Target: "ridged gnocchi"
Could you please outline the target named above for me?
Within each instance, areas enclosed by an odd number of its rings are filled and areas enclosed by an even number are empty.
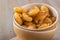
[[[21,7],[15,7],[13,8],[14,12],[20,13],[23,12],[23,13],[27,11]]]
[[[47,6],[43,5],[41,7],[41,11],[42,11],[48,14],[49,17],[50,15],[49,10]]]
[[[48,24],[41,24],[39,27],[39,29],[46,28],[50,25]]]
[[[29,22],[33,20],[32,17],[28,16],[25,12],[24,14],[23,12],[22,17],[24,20]]]
[[[28,15],[31,16],[35,16],[37,13],[38,15],[39,9],[37,6],[35,6],[29,10]]]
[[[35,23],[39,23],[38,22],[42,23],[42,21],[46,18],[48,14],[44,12],[41,12],[41,11],[36,15],[35,19]]]
[[[19,14],[17,13],[15,13],[14,16],[15,19],[18,24],[22,25],[23,22]]]
[[[33,25],[30,25],[26,28],[29,29],[36,29],[35,24],[31,24]]]
[[[50,24],[51,25],[52,24],[52,20],[50,18],[46,17],[44,21],[44,23]]]
[[[23,22],[25,23],[23,24],[28,26],[34,24],[31,22]]]

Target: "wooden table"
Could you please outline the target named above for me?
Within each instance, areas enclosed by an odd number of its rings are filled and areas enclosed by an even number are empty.
[[[16,6],[20,6],[24,5],[28,3],[37,2],[42,3],[46,3],[54,7],[55,7],[58,12],[60,18],[60,0],[30,0],[30,2],[27,1],[29,0],[0,0],[0,40],[8,40],[14,37],[15,37],[15,35],[13,29],[13,7]],[[59,28],[60,21],[58,21],[59,25],[58,23],[58,29],[55,37],[57,37],[54,39],[59,40],[60,40],[60,26]],[[59,20],[60,20],[60,19],[59,18]]]

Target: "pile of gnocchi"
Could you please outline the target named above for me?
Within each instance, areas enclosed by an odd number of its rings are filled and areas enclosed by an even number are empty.
[[[21,26],[26,28],[27,29],[41,29],[46,28],[55,22],[56,18],[57,17],[54,17],[48,7],[44,5],[42,5],[39,7],[35,5],[35,6],[32,7],[27,10],[21,7],[14,7],[13,11],[14,9],[14,18],[19,25],[21,25]]]

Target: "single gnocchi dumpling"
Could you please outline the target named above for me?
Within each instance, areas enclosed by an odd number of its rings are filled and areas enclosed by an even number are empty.
[[[13,11],[14,9],[14,12],[20,13],[24,12],[22,13],[26,12],[26,10],[20,7],[14,7]]]
[[[37,6],[35,6],[29,10],[28,15],[31,16],[35,16],[37,13],[38,15],[39,9]]]
[[[14,16],[15,19],[18,24],[22,25],[22,23],[23,23],[21,18],[19,14],[17,13],[15,13]]]
[[[56,17],[53,17],[51,19],[53,23],[56,19]]]
[[[44,23],[46,23],[50,25],[52,24],[52,20],[50,18],[46,17],[44,21]]]
[[[23,22],[25,23],[23,24],[28,26],[34,24],[31,22]]]
[[[49,15],[47,16],[50,16],[48,7],[47,7],[44,5],[41,6],[41,11],[44,12],[45,12]]]
[[[29,29],[36,29],[35,24],[31,24],[33,25],[30,25],[26,28]]]
[[[39,29],[41,29],[46,28],[50,25],[45,23],[43,25],[42,23],[39,27]]]
[[[41,12],[41,11],[36,15],[35,20],[35,22],[43,21],[46,17],[47,15],[49,15],[44,12]]]
[[[24,14],[23,12],[22,17],[25,21],[31,22],[33,20],[32,17],[28,16],[25,12]]]

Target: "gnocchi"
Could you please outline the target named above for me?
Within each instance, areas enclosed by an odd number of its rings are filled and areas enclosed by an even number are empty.
[[[55,22],[56,19],[57,18],[52,15],[51,16],[51,12],[47,6],[43,5],[39,6],[41,7],[35,6],[34,6],[26,11],[27,10],[21,7],[14,7],[14,17],[17,23],[24,27],[24,28],[29,29],[41,29],[49,27],[51,24]]]
[[[23,22],[21,18],[17,12],[16,14],[15,12],[14,17],[18,24],[22,25]]]
[[[26,28],[29,29],[36,29],[35,25],[33,24],[31,25],[30,25]]]
[[[49,15],[47,16],[50,16],[48,7],[47,7],[44,5],[41,6],[41,11],[45,12]]]
[[[44,21],[44,23],[51,24],[52,24],[52,20],[50,18],[46,17]]]
[[[27,11],[26,10],[20,7],[14,7],[13,11],[14,9],[14,12],[20,13],[23,12],[23,13]]]
[[[28,16],[25,12],[24,14],[23,12],[22,17],[24,20],[29,22],[33,20],[32,17]]]
[[[56,19],[56,17],[52,17],[51,20],[54,22]]]
[[[39,29],[48,27],[50,25],[48,24],[41,24],[43,25],[39,26]]]
[[[35,22],[43,21],[45,17],[46,18],[47,15],[49,15],[44,12],[39,11],[41,12],[37,14],[35,18]]]
[[[37,13],[38,15],[39,9],[37,6],[35,6],[29,10],[28,15],[31,16],[35,16]]]
[[[23,22],[25,23],[23,24],[28,26],[34,24],[31,22]]]

